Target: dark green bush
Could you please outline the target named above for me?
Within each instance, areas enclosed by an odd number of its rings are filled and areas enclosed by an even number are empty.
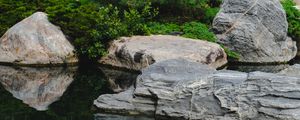
[[[295,8],[294,6],[297,5],[292,1],[294,0],[285,0],[281,1],[284,8],[286,12],[288,22],[289,26],[288,31],[288,35],[292,37],[292,38],[296,40],[300,40],[300,11]]]
[[[178,33],[182,33],[182,36],[185,37],[189,38],[198,39],[204,40],[212,42],[216,42],[216,35],[215,37],[214,33],[210,32],[208,27],[204,24],[199,22],[188,22],[182,25],[180,25],[172,23],[164,23],[152,22],[147,24],[150,30],[151,34],[167,34]]]
[[[156,10],[152,8],[150,3],[145,3],[145,5],[138,8],[132,8],[120,9],[109,4],[104,4],[104,1],[82,0],[13,0],[0,0],[0,34],[2,35],[9,28],[26,17],[37,11],[43,11],[47,13],[51,22],[61,27],[61,28],[75,46],[79,55],[86,56],[95,59],[105,54],[108,42],[121,36],[140,35],[149,34],[149,30],[145,23],[157,14]]]
[[[207,24],[211,23],[213,18],[218,11],[221,1],[222,0],[119,0],[118,2],[114,1],[114,3],[123,8],[130,7],[134,7],[139,8],[140,6],[144,6],[147,2],[151,1],[153,5],[154,8],[159,8],[159,13],[160,13],[157,18],[161,21],[166,22],[177,22],[182,23],[191,21],[195,21],[195,20],[203,22]]]
[[[185,23],[183,26],[183,33],[184,33],[183,35],[184,37],[197,39],[206,40],[212,42],[216,42],[216,37],[214,33],[210,32],[208,27],[204,24],[197,22],[188,22],[190,23]]]
[[[156,22],[150,22],[147,24],[147,28],[148,27],[151,34],[170,34],[176,32],[181,32],[181,30],[180,25],[179,25],[172,23],[167,23],[163,24]]]
[[[12,26],[16,23],[20,21],[26,17],[30,15],[37,9],[35,5],[29,2],[18,1],[14,0],[0,0],[0,35],[2,35]]]

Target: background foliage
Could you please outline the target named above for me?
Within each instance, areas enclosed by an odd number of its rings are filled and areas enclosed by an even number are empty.
[[[82,57],[96,60],[101,56],[106,54],[106,50],[109,42],[121,36],[160,34],[164,34],[181,35],[185,37],[200,39],[215,42],[217,37],[209,30],[213,19],[217,13],[222,0],[0,0],[0,34],[3,35],[8,28],[37,11],[42,11],[48,14],[51,22],[61,27],[61,28],[68,38],[75,46],[79,55]],[[289,30],[288,34],[295,39],[299,39],[300,33],[300,25],[299,20],[300,12],[293,7],[296,4],[291,0],[283,0],[282,3],[286,11],[289,24]],[[232,55],[228,53],[230,57]]]
[[[281,1],[284,8],[286,12],[287,16],[287,18],[289,26],[288,31],[288,35],[294,39],[295,40],[300,40],[300,10],[298,10],[293,6],[297,5],[292,1],[294,0],[285,0]]]

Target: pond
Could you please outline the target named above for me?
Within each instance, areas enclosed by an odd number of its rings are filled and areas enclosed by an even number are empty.
[[[139,73],[115,68],[85,64],[80,64],[79,67],[50,67],[42,68],[6,66],[0,65],[0,116],[1,120],[152,120],[153,118],[112,115],[104,114],[96,110],[93,105],[93,101],[102,94],[111,94],[125,90],[131,86]],[[267,65],[263,66],[251,65],[240,65],[234,63],[223,69],[228,69],[249,72],[254,71],[277,72],[289,66],[288,64],[278,65]]]
[[[124,71],[106,67],[96,67],[92,65],[85,65],[87,64],[76,67],[70,67],[66,68],[62,67],[42,68],[22,67],[0,66],[0,116],[1,120],[95,120],[119,120],[119,118],[128,120],[141,119],[140,117],[127,117],[112,115],[98,114],[93,105],[93,101],[102,94],[109,94],[121,91],[129,87],[137,76],[137,72],[124,72]]]

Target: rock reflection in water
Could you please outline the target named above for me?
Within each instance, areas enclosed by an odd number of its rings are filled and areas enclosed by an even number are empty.
[[[258,71],[272,73],[276,73],[289,67],[291,65],[287,64],[271,65],[249,65],[235,64],[231,63],[226,69],[230,70],[234,70],[244,72],[251,72]]]
[[[74,79],[73,78],[77,68],[76,67],[70,68],[55,67],[51,68],[39,68],[21,67],[15,68],[7,66],[0,66],[0,81],[4,88],[11,93],[14,97],[23,101],[23,103],[27,104],[31,107],[37,109],[35,110],[42,111],[47,110],[49,105],[54,102],[58,100],[63,94],[67,88]]]
[[[99,67],[105,76],[108,81],[109,87],[112,91],[116,93],[124,91],[131,87],[134,83],[136,79],[139,74],[140,73],[136,71],[124,70],[120,70],[120,68],[102,67],[104,66],[100,67]]]

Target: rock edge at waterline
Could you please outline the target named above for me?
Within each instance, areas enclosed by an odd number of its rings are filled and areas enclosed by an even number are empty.
[[[98,99],[94,101],[94,105],[101,111],[111,113],[145,115],[154,116],[158,119],[176,119],[180,120],[189,119],[213,120],[217,119],[222,120],[283,120],[300,120],[300,96],[300,79],[299,75],[294,75],[298,72],[288,72],[291,71],[299,71],[299,65],[294,66],[277,74],[260,72],[252,72],[248,73],[225,70],[218,71],[205,65],[180,59],[174,59],[156,63],[143,70],[141,75],[137,79],[135,87],[119,94],[111,94],[101,95]]]

